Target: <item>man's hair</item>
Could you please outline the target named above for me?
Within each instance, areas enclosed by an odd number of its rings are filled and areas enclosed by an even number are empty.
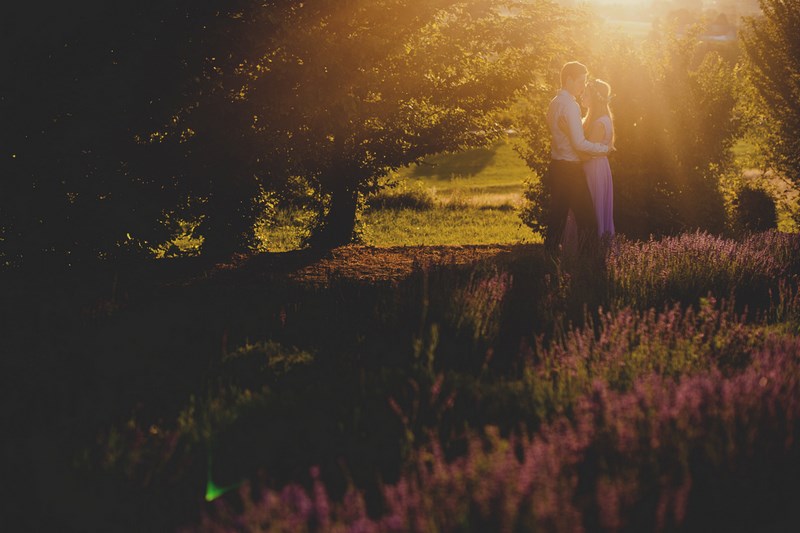
[[[564,87],[568,78],[574,78],[584,74],[588,74],[588,70],[586,66],[581,63],[576,61],[566,63],[562,68],[560,74],[561,86]]]

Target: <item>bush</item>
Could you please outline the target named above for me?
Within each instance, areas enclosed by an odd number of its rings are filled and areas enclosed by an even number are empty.
[[[606,262],[611,304],[619,307],[632,306],[640,310],[660,306],[667,302],[696,303],[709,292],[724,297],[732,296],[742,305],[747,304],[752,312],[758,307],[765,308],[769,290],[776,290],[776,280],[796,275],[800,266],[800,240],[795,235],[770,232],[751,236],[741,241],[726,239],[699,232],[659,240],[633,241],[618,239]]]
[[[739,233],[761,232],[777,228],[777,210],[775,200],[766,190],[748,185],[740,189],[734,202],[733,222],[734,230]]]
[[[550,202],[549,190],[545,186],[541,179],[533,179],[525,182],[525,187],[523,193],[523,203],[519,214],[522,222],[536,232],[543,236],[546,234],[547,227],[546,222],[548,218],[548,213]]]
[[[422,211],[431,209],[435,206],[435,202],[432,192],[423,186],[422,182],[416,182],[414,186],[409,186],[404,182],[393,188],[385,188],[372,195],[367,198],[366,205],[367,209],[373,210],[386,209],[392,209],[396,210],[407,209]]]

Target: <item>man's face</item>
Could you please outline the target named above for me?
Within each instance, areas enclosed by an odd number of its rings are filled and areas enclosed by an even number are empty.
[[[583,95],[587,79],[587,74],[585,73],[580,75],[573,78],[567,78],[567,83],[566,90],[576,98],[579,98]]]

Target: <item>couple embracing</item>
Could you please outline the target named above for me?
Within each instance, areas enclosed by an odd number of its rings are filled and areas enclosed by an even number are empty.
[[[561,89],[550,103],[547,115],[547,122],[551,137],[551,162],[545,179],[550,191],[550,205],[545,247],[554,252],[577,227],[577,237],[579,245],[584,246],[614,234],[613,209],[613,188],[610,168],[607,156],[609,151],[613,149],[613,125],[609,108],[610,86],[602,80],[587,80],[588,70],[582,63],[570,62],[564,65],[561,71]],[[587,110],[586,116],[582,117],[578,98]]]

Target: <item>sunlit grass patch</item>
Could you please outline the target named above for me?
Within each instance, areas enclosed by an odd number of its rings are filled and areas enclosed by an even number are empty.
[[[366,199],[367,208],[361,216],[364,243],[375,246],[501,244],[524,242],[541,242],[541,238],[521,223],[517,210],[521,202],[525,181],[532,173],[508,142],[498,142],[494,146],[469,150],[453,154],[440,154],[426,159],[422,164],[402,170],[390,178],[398,182],[396,186],[384,189]],[[262,251],[284,251],[297,249],[300,245],[309,215],[298,212],[281,214],[272,224],[260,226],[257,233],[262,242]]]
[[[368,245],[381,247],[389,246],[446,245],[533,243],[542,241],[538,235],[522,224],[516,211],[509,201],[499,204],[491,204],[488,199],[471,199],[467,202],[458,198],[452,203],[452,198],[431,209],[420,210],[414,208],[392,209],[373,209],[365,211],[361,217],[363,242]],[[279,224],[260,227],[257,234],[262,243],[259,250],[276,252],[298,249],[305,233],[302,213],[290,214],[286,213]]]
[[[417,186],[426,187],[434,197],[440,206],[450,209],[459,209],[472,208],[511,210],[518,207],[522,200],[525,180],[531,178],[532,172],[514,150],[510,143],[501,141],[489,147],[473,149],[457,153],[436,155],[429,158],[419,165],[400,171],[395,177],[400,180],[416,180]]]
[[[494,192],[485,190],[481,191],[471,191],[467,189],[457,189],[446,194],[437,192],[436,198],[442,206],[451,208],[456,207],[471,207],[485,209],[491,209],[512,210],[519,207],[522,201],[522,195],[521,191],[500,192]]]
[[[303,210],[279,211],[270,223],[264,222],[256,227],[256,236],[260,243],[257,251],[266,252],[281,252],[299,249],[303,239],[307,236],[312,214]]]
[[[404,210],[382,210],[365,213],[362,219],[364,225],[363,238],[366,244],[375,246],[497,244],[505,244],[521,242],[541,242],[540,237],[522,224],[516,211],[505,208],[483,208],[468,206],[455,209],[434,209],[426,211]]]
[[[745,168],[760,166],[758,146],[751,140],[747,139],[740,139],[732,146],[731,150],[735,160],[740,167]]]

